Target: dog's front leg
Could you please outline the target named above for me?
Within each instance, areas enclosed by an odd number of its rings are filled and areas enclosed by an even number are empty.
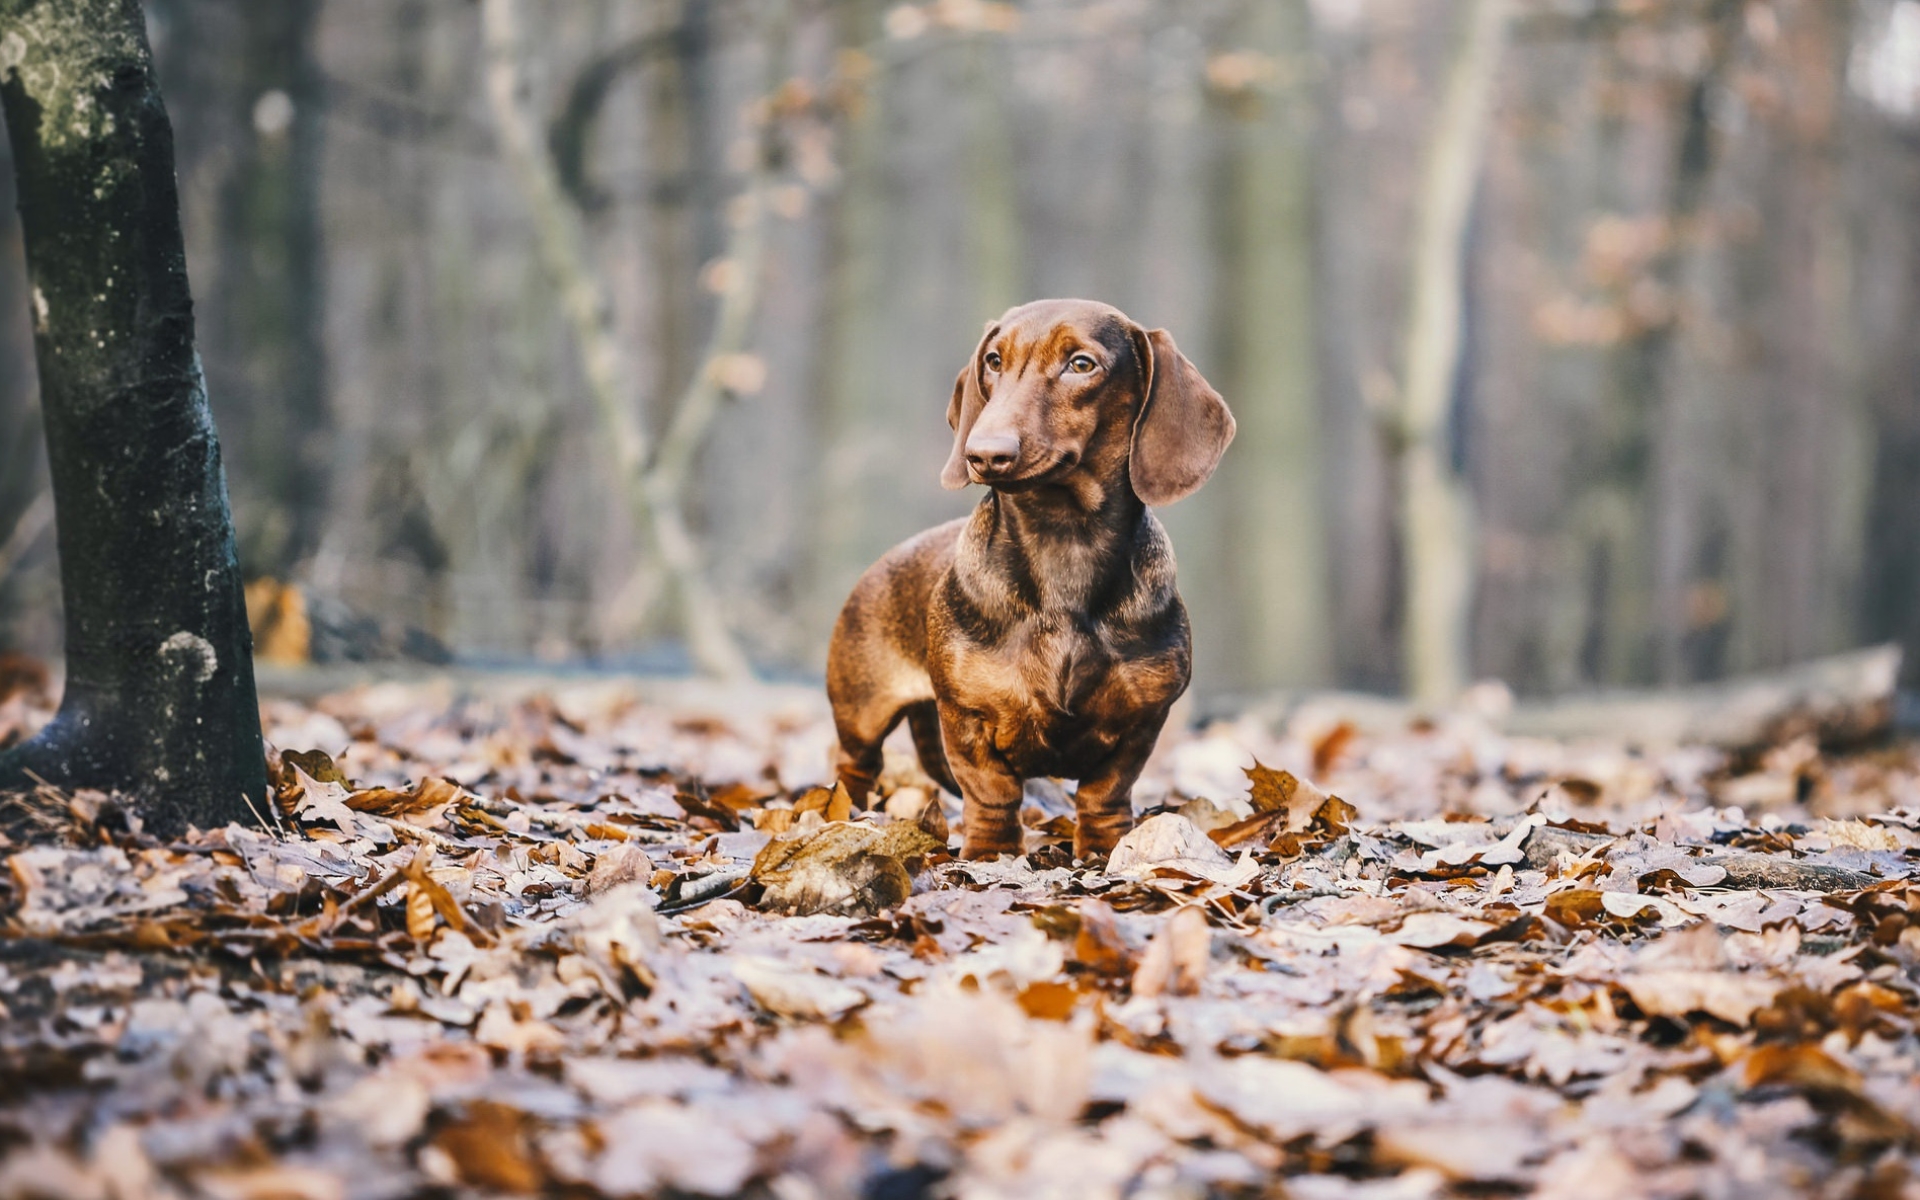
[[[1077,815],[1073,854],[1080,861],[1109,854],[1119,839],[1131,829],[1133,822],[1131,790],[1148,761],[1156,741],[1159,723],[1155,722],[1149,729],[1138,731],[1123,739],[1103,765],[1094,773],[1080,780],[1075,794]]]
[[[943,705],[940,712],[941,726],[949,767],[964,799],[962,858],[985,859],[1000,854],[1018,854],[1021,850],[1020,810],[1024,784],[993,748],[990,732],[979,719],[955,712]]]

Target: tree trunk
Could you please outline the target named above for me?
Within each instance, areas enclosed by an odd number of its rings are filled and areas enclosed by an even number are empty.
[[[1413,256],[1412,297],[1402,391],[1401,530],[1406,568],[1405,635],[1406,687],[1417,703],[1439,704],[1451,701],[1467,683],[1470,609],[1474,565],[1471,500],[1454,460],[1447,422],[1461,355],[1463,259],[1470,210],[1487,134],[1493,87],[1505,39],[1508,0],[1473,0],[1453,59],[1428,158]]]
[[[0,0],[0,95],[17,167],[41,395],[55,500],[66,620],[66,687],[61,709],[47,730],[0,759],[0,785],[18,786],[38,777],[56,785],[113,789],[134,795],[149,827],[162,834],[249,818],[249,798],[264,802],[266,785],[251,654],[220,454],[196,352],[175,181],[171,127],[160,99],[138,0]]]
[[[1325,684],[1332,674],[1325,512],[1321,468],[1323,442],[1315,375],[1313,120],[1311,93],[1300,83],[1277,78],[1263,87],[1224,89],[1220,172],[1215,183],[1215,244],[1218,294],[1223,303],[1214,333],[1217,365],[1206,364],[1237,415],[1239,447],[1224,461],[1216,487],[1231,555],[1223,566],[1237,593],[1232,648],[1219,658],[1229,687]],[[1310,18],[1305,3],[1256,0],[1245,8],[1236,43],[1277,63],[1300,61],[1310,45]]]

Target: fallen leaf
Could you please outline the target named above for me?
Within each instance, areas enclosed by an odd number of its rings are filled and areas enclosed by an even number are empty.
[[[832,787],[813,787],[795,801],[793,810],[796,816],[810,812],[818,812],[828,823],[850,821],[854,808],[851,795],[844,783],[836,780]]]
[[[423,884],[408,881],[405,908],[406,924],[409,935],[419,942],[425,942],[430,939],[437,921],[432,897]]]
[[[359,825],[347,801],[351,793],[345,784],[337,780],[320,781],[310,776],[296,763],[289,762],[283,770],[292,776],[283,787],[283,795],[291,796],[294,815],[304,821],[329,821],[350,837],[358,832]],[[331,773],[339,776],[337,769]]]
[[[1397,932],[1391,935],[1391,940],[1405,946],[1427,949],[1446,947],[1471,947],[1496,927],[1491,923],[1473,920],[1449,913],[1423,911],[1410,914],[1403,919]]]
[[[1298,832],[1307,828],[1315,812],[1326,797],[1311,785],[1303,783],[1290,771],[1269,768],[1257,762],[1244,771],[1250,782],[1249,800],[1257,812],[1282,814],[1288,831]]]
[[[880,827],[867,823],[831,822],[810,833],[772,841],[755,857],[750,877],[765,888],[761,905],[771,910],[800,914],[832,911],[852,915],[870,915],[902,905],[910,893],[913,878],[927,854],[946,848],[917,825],[897,821]]]
[[[1314,741],[1312,749],[1312,769],[1316,775],[1322,775],[1335,765],[1357,736],[1358,729],[1351,721],[1343,719]]]
[[[1199,1075],[1196,1090],[1205,1101],[1228,1112],[1241,1121],[1283,1141],[1310,1135],[1322,1145],[1335,1145],[1368,1128],[1401,1120],[1426,1109],[1430,1103],[1425,1085],[1410,1083],[1391,1083],[1364,1072],[1347,1071],[1334,1075],[1304,1063],[1248,1056],[1213,1063]]]
[[[600,893],[622,884],[647,881],[651,878],[654,868],[649,856],[637,846],[623,844],[597,855],[587,878],[585,890],[588,895]]]
[[[1198,906],[1188,905],[1175,910],[1149,942],[1133,975],[1132,991],[1135,996],[1153,997],[1165,994],[1184,996],[1196,993],[1207,971],[1210,957],[1212,937],[1208,922]]]
[[[282,751],[280,756],[283,765],[296,767],[309,778],[320,783],[330,783],[348,786],[350,782],[328,753],[317,749],[308,751]]]
[[[213,1200],[344,1200],[347,1194],[346,1185],[336,1173],[317,1168],[292,1165],[269,1165],[249,1169],[199,1172],[193,1176],[194,1186]]]
[[[1050,980],[1039,980],[1024,986],[1015,999],[1030,1018],[1063,1021],[1071,1015],[1079,999],[1079,992],[1071,984]]]
[[[756,1171],[755,1146],[719,1114],[663,1099],[650,1099],[628,1106],[600,1124],[600,1139],[605,1148],[590,1170],[590,1181],[605,1194],[619,1196],[654,1195],[670,1187],[709,1197],[736,1195]]]
[[[452,1160],[461,1182],[477,1187],[506,1192],[523,1193],[538,1191],[547,1183],[529,1144],[529,1122],[525,1114],[505,1104],[487,1100],[468,1101],[459,1114],[435,1131],[430,1141]]]
[[[813,970],[761,957],[736,958],[731,971],[758,1004],[777,1015],[799,1018],[835,1019],[867,1001],[866,995],[858,989]]]
[[[1549,893],[1545,900],[1545,915],[1560,924],[1576,928],[1583,927],[1597,918],[1605,911],[1604,894],[1597,889],[1574,887]]]
[[[1116,917],[1111,907],[1099,900],[1090,898],[1082,901],[1077,909],[1078,924],[1074,934],[1073,960],[1092,973],[1109,976],[1129,975],[1133,969],[1133,956],[1118,928]]]
[[[1144,876],[1163,866],[1198,876],[1231,870],[1234,862],[1200,828],[1176,812],[1162,812],[1145,820],[1120,839],[1106,863],[1106,872],[1112,876]]]
[[[1688,970],[1664,970],[1620,975],[1619,983],[1641,1010],[1651,1016],[1685,1017],[1693,1012],[1702,1012],[1743,1028],[1750,1023],[1755,1012],[1769,1005],[1786,984],[1780,980],[1723,972],[1707,972]]]

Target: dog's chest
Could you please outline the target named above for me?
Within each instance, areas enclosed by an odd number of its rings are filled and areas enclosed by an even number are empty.
[[[1018,630],[1010,648],[1025,680],[1028,706],[1035,715],[1048,714],[1059,724],[1069,725],[1088,716],[1087,705],[1111,670],[1115,658],[1100,628],[1078,619],[1035,617]]]
[[[954,699],[966,709],[982,715],[994,749],[1015,767],[1045,774],[1067,774],[1078,760],[1102,758],[1129,724],[1124,684],[1125,667],[1099,628],[1072,618],[1036,617],[1015,627],[997,645],[965,647],[953,665]]]

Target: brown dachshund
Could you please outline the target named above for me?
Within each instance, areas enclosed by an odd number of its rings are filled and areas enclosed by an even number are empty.
[[[1146,506],[1171,504],[1199,488],[1213,472],[1236,430],[1230,410],[1163,330],[1148,331],[1108,305],[1080,300],[1047,300],[1016,307],[991,324],[956,381],[947,415],[956,437],[940,481],[950,490],[981,482],[991,490],[970,516],[924,532],[893,549],[861,577],[838,619],[830,644],[827,686],[839,738],[838,772],[857,802],[865,803],[882,765],[882,742],[904,715],[926,773],[965,800],[963,855],[973,859],[1020,851],[1019,811],[1025,778],[1051,776],[1078,779],[1076,857],[1106,854],[1131,824],[1131,792],[1173,703],[1188,686],[1191,660],[1188,618],[1176,588],[1174,555],[1163,528]]]

